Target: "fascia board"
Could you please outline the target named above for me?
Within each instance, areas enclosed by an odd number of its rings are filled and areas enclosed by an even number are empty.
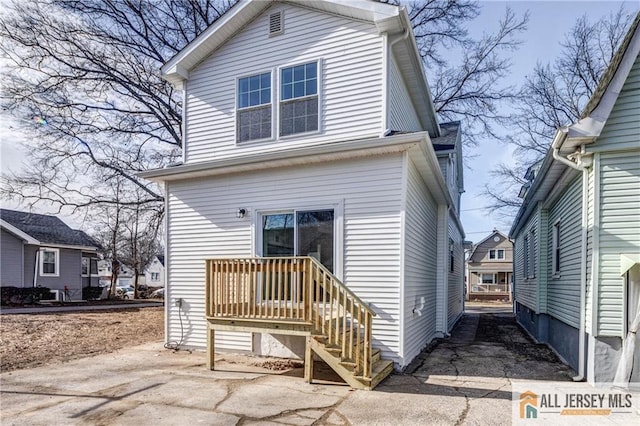
[[[28,244],[35,245],[40,245],[40,241],[34,238],[23,231],[12,225],[4,220],[0,219],[0,226],[5,229],[9,232],[20,238]]]
[[[91,252],[97,252],[98,248],[94,247],[77,245],[67,245],[63,244],[47,243],[40,243],[40,246],[43,247],[70,249],[86,251]]]
[[[138,173],[139,177],[158,182],[187,179],[191,178],[261,170],[272,168],[339,160],[364,156],[404,151],[417,144],[426,133],[422,132],[404,134],[381,138],[374,138],[322,144],[312,146],[265,153],[255,153],[229,158],[147,171]]]

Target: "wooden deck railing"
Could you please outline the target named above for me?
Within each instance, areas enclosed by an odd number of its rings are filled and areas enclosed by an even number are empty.
[[[260,258],[210,259],[206,261],[206,317],[213,319],[284,322],[310,325],[314,334],[323,336],[327,347],[341,350],[341,358],[353,364],[355,373],[371,378],[372,342],[372,320],[375,315],[371,309],[328,270],[313,257],[271,257]]]

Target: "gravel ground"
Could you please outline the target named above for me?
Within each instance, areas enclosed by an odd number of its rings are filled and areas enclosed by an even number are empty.
[[[164,308],[159,307],[92,312],[78,312],[35,314],[5,314],[0,317],[0,368],[2,372],[56,363],[99,354],[112,352],[125,347],[162,340],[164,328]]]

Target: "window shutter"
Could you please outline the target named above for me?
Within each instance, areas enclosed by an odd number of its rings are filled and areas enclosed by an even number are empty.
[[[278,35],[283,33],[283,11],[278,12],[270,14],[269,17],[269,36],[273,36]]]

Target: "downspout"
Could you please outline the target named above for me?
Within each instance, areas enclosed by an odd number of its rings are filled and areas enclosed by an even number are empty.
[[[37,288],[38,265],[39,267],[39,254],[40,250],[38,248],[35,253],[34,275],[33,280],[33,285],[34,289],[36,286]]]
[[[571,378],[575,381],[584,381],[585,377],[585,359],[586,341],[585,337],[586,317],[586,309],[587,261],[587,240],[588,234],[587,230],[588,222],[588,185],[589,171],[583,167],[582,170],[582,211],[581,246],[581,267],[580,278],[581,282],[580,289],[580,316],[579,339],[579,348],[578,375]]]
[[[582,199],[581,230],[581,253],[580,292],[580,310],[578,375],[571,378],[575,381],[583,381],[585,378],[585,359],[586,341],[585,337],[586,327],[586,294],[587,276],[586,272],[587,258],[588,194],[588,172],[587,168],[591,165],[590,161],[583,161],[584,149],[583,145],[575,163],[560,154],[560,149],[567,137],[568,133],[568,127],[563,127],[557,131],[552,143],[553,154],[553,158],[557,161],[577,171],[582,171]]]
[[[385,69],[386,71],[389,66],[389,61],[392,54],[393,56],[393,46],[402,40],[406,40],[410,33],[409,29],[407,27],[401,36],[399,36],[390,42],[387,51]],[[384,80],[385,92],[388,92],[388,81],[389,75],[388,71],[387,71]],[[392,129],[388,127],[383,131],[383,137],[387,136],[391,133]],[[385,115],[384,119],[387,126],[389,125],[388,120],[388,108],[385,108]],[[385,102],[388,102],[389,98],[388,93],[385,93]]]

